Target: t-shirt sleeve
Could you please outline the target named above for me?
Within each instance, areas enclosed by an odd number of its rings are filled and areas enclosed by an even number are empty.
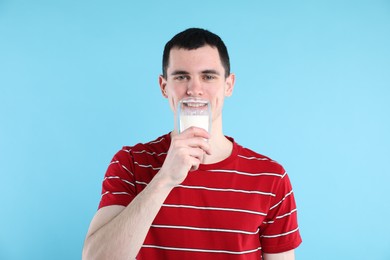
[[[131,149],[125,147],[115,154],[108,167],[103,180],[102,187],[101,200],[99,204],[99,209],[106,206],[115,205],[119,205],[126,206],[133,200],[136,195],[134,175],[134,167],[132,158],[131,153]]]
[[[295,201],[292,186],[287,173],[285,173],[276,187],[275,197],[273,197],[268,214],[263,224],[260,228],[261,232],[260,236],[263,252],[268,253],[279,253],[291,250],[297,248],[302,241],[298,227],[296,202]]]

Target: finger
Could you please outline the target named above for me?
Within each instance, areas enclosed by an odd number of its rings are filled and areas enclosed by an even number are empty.
[[[191,163],[192,165],[190,169],[190,171],[194,171],[198,169],[201,162],[198,158],[192,157]]]
[[[199,166],[199,164],[196,166],[192,166],[190,170],[190,171],[194,171],[198,170]]]
[[[198,137],[194,138],[191,138],[187,140],[187,145],[193,148],[198,148],[202,149],[202,151],[209,155],[211,154],[211,149],[210,145],[205,139]]]
[[[205,156],[205,151],[203,149],[199,148],[192,148],[190,149],[189,150],[189,155],[197,159],[201,163],[203,160],[204,154]]]
[[[191,127],[190,127],[181,133],[182,136],[186,138],[191,137],[201,137],[207,139],[208,139],[210,138],[210,134],[205,130],[202,128],[197,127],[193,126]]]
[[[171,143],[171,148],[185,147],[200,148],[206,153],[209,155],[211,154],[211,148],[209,143],[204,138],[200,137],[188,137],[186,138],[182,136],[181,137],[177,136],[175,136]]]

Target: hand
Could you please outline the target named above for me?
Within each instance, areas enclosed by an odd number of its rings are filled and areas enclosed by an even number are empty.
[[[210,137],[207,131],[201,128],[195,127],[190,127],[181,133],[174,136],[172,138],[170,147],[163,165],[159,173],[168,181],[168,185],[175,186],[183,182],[189,171],[198,169],[199,165],[202,161],[205,154],[211,155],[210,146],[207,140]]]

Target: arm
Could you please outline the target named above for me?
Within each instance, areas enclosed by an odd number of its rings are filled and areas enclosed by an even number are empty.
[[[295,260],[295,257],[294,250],[290,250],[282,253],[270,254],[264,253],[263,256],[264,260]]]
[[[204,139],[209,137],[207,132],[202,129],[196,128],[191,128],[172,138],[171,145],[164,163],[160,170],[152,180],[141,193],[140,192],[127,207],[119,206],[109,206],[101,209],[97,212],[92,221],[88,232],[86,238],[83,250],[83,259],[135,259],[143,243],[151,224],[161,207],[166,198],[174,187],[184,181],[187,175],[189,170],[193,167],[197,168],[201,161],[205,152],[209,154],[209,145]]]
[[[156,176],[152,181],[127,207],[119,206],[112,206],[101,208],[96,214],[91,223],[84,246],[83,255],[83,259],[134,259],[142,245],[151,224],[154,218],[157,214],[163,202],[172,188],[164,184],[160,176]]]

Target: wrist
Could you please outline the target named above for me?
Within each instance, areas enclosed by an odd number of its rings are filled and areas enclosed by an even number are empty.
[[[166,173],[165,175],[163,170],[160,170],[155,176],[150,183],[154,190],[164,193],[168,193],[177,185]]]

